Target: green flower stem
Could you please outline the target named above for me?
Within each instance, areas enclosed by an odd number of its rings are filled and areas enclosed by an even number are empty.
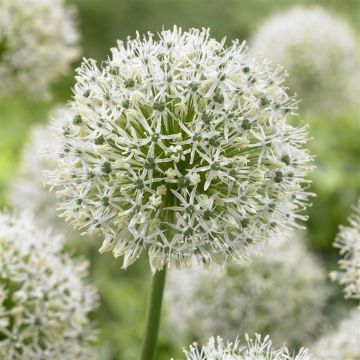
[[[164,266],[164,269],[156,272],[153,276],[150,296],[148,308],[144,340],[142,348],[141,356],[141,360],[156,360],[157,342],[160,322],[162,301],[165,283],[166,275],[166,269]]]

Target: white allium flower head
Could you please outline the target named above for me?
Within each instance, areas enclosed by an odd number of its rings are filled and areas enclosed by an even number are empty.
[[[245,337],[245,342],[243,346],[238,339],[233,343],[231,342],[226,342],[220,337],[214,338],[213,336],[204,346],[200,348],[197,343],[192,344],[189,350],[184,351],[187,360],[310,360],[311,358],[307,350],[303,348],[296,354],[291,352],[285,347],[279,348],[275,348],[268,336],[262,338],[259,334],[255,334],[254,338],[250,338],[247,334]]]
[[[296,109],[296,101],[288,96],[282,84],[284,78],[280,68],[272,71],[266,63],[236,41],[227,47],[224,40],[219,42],[211,38],[207,29],[184,32],[175,27],[154,37],[151,33],[118,43],[118,47],[112,49],[112,56],[99,67],[94,60],[85,60],[78,70],[74,98],[70,105],[74,115],[72,121],[65,122],[60,115],[54,123],[60,134],[56,137],[57,145],[49,148],[50,154],[57,148],[58,170],[46,174],[47,183],[57,190],[64,216],[87,233],[102,233],[105,239],[100,251],[112,251],[116,257],[124,255],[124,267],[134,262],[143,250],[148,251],[152,270],[160,269],[167,264],[173,263],[180,267],[188,266],[193,255],[205,266],[235,258],[240,261],[245,257],[250,242],[264,243],[270,234],[296,225],[297,220],[305,218],[298,213],[305,206],[308,195],[303,189],[304,177],[312,168],[309,164],[311,157],[304,148],[307,139],[305,127],[294,127],[287,122],[287,116]]]
[[[49,95],[49,84],[59,76],[69,71],[71,62],[79,56],[79,49],[78,45],[79,37],[75,24],[74,9],[65,5],[63,0],[1,0],[0,5],[0,94],[7,94],[17,90],[25,91],[34,97],[43,97]]]
[[[203,340],[208,338],[211,334],[218,333],[229,339],[234,339],[237,334],[249,332],[269,333],[276,345],[285,343],[293,348],[311,340],[317,332],[324,319],[323,312],[329,293],[326,283],[326,273],[317,259],[305,248],[304,239],[292,237],[288,239],[282,238],[271,239],[268,248],[262,257],[254,256],[249,264],[244,265],[234,264],[230,265],[224,270],[201,271],[198,267],[182,271],[172,270],[169,274],[166,295],[168,305],[167,318],[170,326],[181,334],[195,336]]]
[[[68,255],[63,252],[63,243],[61,237],[54,235],[48,230],[39,229],[33,222],[28,214],[23,214],[18,217],[7,214],[0,214],[0,358],[10,360],[45,360],[52,359],[57,360],[90,359],[94,358],[95,353],[91,345],[95,335],[92,325],[88,318],[89,313],[94,309],[97,301],[97,295],[93,286],[86,283],[85,278],[87,274],[87,263],[82,261],[74,262]]]
[[[352,105],[358,101],[359,91],[359,70],[358,49],[356,35],[345,21],[333,15],[320,7],[313,7],[295,6],[266,20],[254,35],[252,42],[255,50],[275,63],[285,66],[290,75],[287,82],[291,90],[297,92],[302,102],[301,108],[310,112],[325,112],[329,114],[338,113],[346,106]]]
[[[339,262],[340,271],[332,272],[330,275],[333,280],[337,280],[340,284],[344,285],[345,298],[352,298],[360,300],[360,200],[355,208],[355,213],[350,217],[348,226],[341,226],[340,230],[334,243],[334,246],[340,249],[340,253],[343,257]]]
[[[312,346],[311,350],[314,355],[314,359],[323,360],[356,360],[360,359],[360,309],[355,309],[347,319],[343,320],[335,331],[323,337]]]

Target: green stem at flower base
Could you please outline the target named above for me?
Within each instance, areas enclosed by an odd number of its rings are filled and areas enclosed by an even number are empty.
[[[166,274],[166,270],[165,266],[163,270],[158,271],[153,275],[152,282],[150,297],[148,307],[144,341],[143,343],[141,355],[141,360],[156,360],[157,342],[158,335],[160,323],[161,311],[164,288],[165,284]]]

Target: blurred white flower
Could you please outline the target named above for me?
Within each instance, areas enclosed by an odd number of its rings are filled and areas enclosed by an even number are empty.
[[[0,5],[0,94],[9,94],[16,90],[24,91],[35,97],[43,97],[48,95],[50,83],[59,76],[69,71],[70,65],[80,54],[78,45],[79,37],[75,24],[74,8],[65,5],[63,0],[1,0]]]
[[[311,358],[307,350],[303,348],[296,354],[290,352],[286,347],[278,348],[280,349],[274,348],[270,339],[268,336],[262,338],[257,334],[251,339],[247,334],[245,337],[245,343],[243,346],[238,339],[234,343],[226,342],[221,338],[217,336],[216,340],[213,336],[201,349],[196,342],[192,345],[191,345],[189,350],[184,351],[187,360],[310,360]]]
[[[183,334],[207,339],[211,334],[218,333],[229,339],[234,339],[238,333],[255,332],[270,334],[276,345],[285,343],[290,346],[298,346],[313,338],[319,331],[319,327],[324,319],[323,312],[329,293],[326,284],[326,274],[318,260],[306,248],[302,238],[293,236],[289,239],[281,238],[271,239],[263,257],[254,256],[250,264],[244,265],[231,265],[223,271],[202,271],[196,267],[190,270],[173,270],[169,273],[166,296],[168,307],[167,315],[170,326]]]
[[[297,92],[302,102],[301,108],[310,112],[323,112],[329,115],[339,113],[343,108],[353,105],[358,101],[359,91],[359,70],[358,49],[356,35],[345,21],[329,13],[320,7],[308,7],[296,6],[265,21],[254,36],[252,42],[255,50],[275,63],[285,66],[290,75],[287,82],[291,90]]]
[[[34,215],[34,221],[41,226],[46,227],[51,226],[56,232],[64,234],[67,242],[75,243],[80,246],[79,238],[81,237],[79,232],[59,217],[59,211],[57,211],[57,200],[55,194],[49,192],[44,185],[43,180],[42,171],[46,169],[54,169],[57,165],[52,159],[44,157],[45,150],[49,141],[53,134],[51,130],[44,125],[37,125],[31,130],[29,142],[23,148],[19,172],[15,175],[18,176],[12,181],[8,195],[9,199],[9,204],[15,209],[22,209]],[[72,113],[64,108],[57,108],[51,113],[50,118],[51,118],[61,111],[64,118],[72,119]],[[95,242],[93,240],[88,239],[87,244]]]
[[[335,331],[323,337],[312,346],[311,350],[314,355],[314,359],[319,360],[356,360],[360,359],[360,309],[355,309],[347,319],[343,320]]]
[[[287,114],[296,109],[296,102],[286,94],[280,69],[271,71],[266,62],[258,59],[242,43],[234,42],[228,47],[210,37],[208,29],[184,31],[175,27],[170,31],[162,31],[158,38],[149,33],[127,41],[112,49],[112,57],[99,68],[94,60],[85,60],[78,72],[75,94],[70,106],[74,114],[72,121],[65,121],[61,115],[53,124],[59,134],[49,153],[57,158],[58,166],[56,171],[48,172],[46,178],[48,184],[57,190],[64,216],[87,233],[102,233],[105,240],[100,252],[113,250],[115,256],[124,256],[124,268],[134,262],[143,250],[148,251],[153,271],[171,263],[184,267],[188,266],[194,254],[204,267],[231,259],[241,260],[246,257],[249,243],[264,243],[269,235],[297,225],[297,221],[306,219],[299,212],[306,204],[308,193],[302,189],[306,174],[313,168],[309,164],[311,157],[304,148],[307,137],[305,127],[293,127],[287,121]]]
[[[63,252],[63,243],[61,237],[54,235],[51,231],[39,229],[34,223],[29,215],[25,213],[18,217],[7,214],[0,214],[0,358],[10,360],[45,360],[52,359],[56,360],[91,359],[95,357],[95,352],[90,345],[96,335],[88,317],[89,313],[94,309],[97,301],[97,295],[94,287],[84,282],[87,274],[87,263],[83,261],[76,262]]]
[[[345,298],[352,298],[360,300],[360,201],[359,201],[354,213],[349,220],[349,226],[341,226],[340,230],[334,243],[334,246],[340,249],[340,253],[343,257],[339,262],[340,271],[332,272],[330,275],[333,280],[337,280],[340,284],[344,285]]]

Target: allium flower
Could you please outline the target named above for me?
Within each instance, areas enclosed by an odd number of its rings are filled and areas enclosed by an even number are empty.
[[[253,339],[246,335],[245,338],[246,342],[244,346],[237,339],[234,343],[226,342],[220,337],[215,338],[211,337],[207,344],[200,348],[197,343],[192,344],[189,350],[184,351],[187,360],[310,360],[311,358],[306,349],[302,348],[297,354],[293,354],[285,347],[278,349],[274,348],[270,339],[268,336],[262,338],[257,333]]]
[[[42,157],[46,146],[46,138],[47,140],[52,132],[44,126],[37,126],[32,129],[30,141],[23,148],[19,177],[12,185],[9,197],[10,199],[10,204],[19,209],[25,209],[34,215],[34,219],[42,225],[46,226],[50,224],[53,228],[63,230],[63,220],[59,219],[56,209],[56,196],[50,192],[44,187],[42,173],[42,169],[49,169],[54,167],[49,160]]]
[[[48,184],[57,190],[64,216],[86,233],[101,233],[105,237],[100,252],[113,251],[115,257],[124,255],[124,268],[135,261],[143,250],[148,250],[152,270],[160,269],[166,264],[174,263],[179,266],[188,266],[194,254],[204,266],[234,258],[240,260],[245,258],[249,242],[262,243],[271,234],[296,225],[297,219],[305,219],[297,213],[304,208],[308,195],[302,188],[304,177],[311,168],[309,164],[310,156],[303,146],[306,141],[306,130],[302,127],[295,127],[287,123],[287,115],[297,108],[295,101],[286,94],[281,69],[271,71],[267,64],[259,59],[237,42],[228,47],[210,37],[208,29],[183,32],[175,26],[172,31],[162,31],[157,38],[150,33],[143,37],[139,35],[112,49],[112,57],[99,68],[94,60],[85,60],[78,72],[77,82],[71,108],[74,113],[73,121],[66,121],[60,116],[54,125],[59,132],[57,144],[58,170],[46,174]]]
[[[65,234],[67,241],[80,239],[80,233],[60,218],[57,209],[56,196],[48,191],[43,183],[42,169],[54,169],[56,165],[50,158],[44,158],[47,141],[52,135],[51,130],[43,125],[37,125],[32,129],[29,141],[23,148],[19,174],[17,174],[17,178],[12,182],[9,193],[9,203],[16,209],[24,209],[34,215],[34,221],[41,226],[45,227],[50,226],[57,232]],[[72,113],[63,108],[55,109],[50,117],[51,118],[61,111],[62,116],[72,118]]]
[[[48,89],[51,82],[69,70],[69,66],[79,55],[78,41],[79,36],[74,23],[74,9],[64,5],[63,0],[1,0],[0,5],[0,94],[8,94],[16,90],[24,90],[35,97],[48,95]]]
[[[75,262],[62,251],[63,244],[61,237],[54,235],[48,230],[40,230],[25,213],[19,217],[3,213],[0,217],[0,358],[10,360],[45,360],[52,359],[57,360],[90,359],[94,358],[94,351],[90,345],[94,337],[94,331],[88,317],[89,312],[94,309],[97,298],[95,290],[91,285],[86,284],[87,264],[83,262]]]
[[[338,280],[340,284],[344,285],[345,297],[352,298],[360,300],[360,200],[354,213],[349,220],[349,226],[341,226],[340,231],[335,241],[334,246],[340,249],[340,254],[344,257],[339,262],[340,271],[331,273],[330,275],[333,280]]]
[[[360,359],[360,310],[356,309],[351,314],[349,318],[342,321],[339,326],[338,329],[320,339],[311,349],[315,359],[322,360],[356,360]]]
[[[326,274],[319,262],[306,248],[302,238],[292,238],[286,239],[271,239],[267,250],[262,257],[254,257],[250,263],[245,265],[234,264],[229,266],[223,271],[202,271],[196,267],[190,270],[178,271],[174,270],[169,273],[166,296],[168,305],[168,320],[171,327],[181,333],[206,339],[212,334],[219,333],[229,339],[234,339],[238,333],[255,332],[270,334],[276,345],[285,343],[290,346],[298,346],[310,340],[317,332],[324,319],[323,312],[329,293],[326,284]]]
[[[348,24],[320,7],[305,7],[297,6],[277,15],[273,16],[262,25],[254,36],[252,43],[256,51],[272,60],[276,64],[281,64],[287,69],[290,75],[287,83],[292,91],[296,91],[301,99],[304,110],[312,112],[325,112],[329,114],[338,113],[341,109],[358,101],[359,89],[359,72],[358,49],[356,36]]]

